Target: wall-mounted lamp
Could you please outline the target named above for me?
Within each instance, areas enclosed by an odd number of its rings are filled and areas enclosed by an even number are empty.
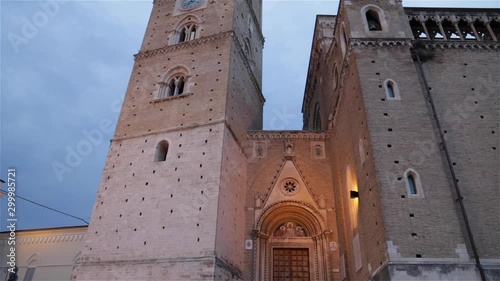
[[[359,192],[354,190],[351,190],[350,193],[350,197],[351,199],[358,198],[359,198]]]

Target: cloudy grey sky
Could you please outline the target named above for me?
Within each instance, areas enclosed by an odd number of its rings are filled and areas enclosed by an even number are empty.
[[[0,1],[1,26],[0,79],[0,178],[7,180],[7,168],[16,168],[17,194],[88,220],[90,216],[106,155],[133,64],[133,54],[138,52],[152,6],[152,1],[85,1],[59,2],[43,0],[39,1]],[[301,129],[302,120],[300,112],[314,24],[316,14],[336,14],[338,1],[265,1],[263,15],[263,31],[265,36],[263,92],[266,98],[264,129]],[[18,227],[22,229],[41,228],[83,224],[81,221],[58,214],[19,200],[17,204]],[[485,7],[499,7],[498,1],[415,1],[404,1],[404,6]],[[1,230],[5,230],[6,197],[0,199]],[[90,143],[86,135],[97,130],[102,134],[102,138]],[[85,152],[83,156],[66,158],[78,149]],[[99,127],[103,122],[112,124],[112,130],[103,130]],[[54,167],[60,168],[65,165],[64,173],[54,173]]]

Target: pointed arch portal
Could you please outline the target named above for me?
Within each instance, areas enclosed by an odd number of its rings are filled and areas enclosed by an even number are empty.
[[[328,259],[327,246],[328,242],[324,219],[315,208],[306,203],[295,201],[281,201],[270,206],[264,210],[258,220],[254,231],[255,255],[254,280],[295,280],[299,281],[320,280],[331,280]]]

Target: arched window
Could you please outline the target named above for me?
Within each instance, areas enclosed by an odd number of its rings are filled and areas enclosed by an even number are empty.
[[[392,82],[391,81],[387,83],[387,93],[389,98],[393,98],[395,97],[394,90],[394,86]]]
[[[169,144],[168,143],[166,140],[162,140],[157,144],[156,149],[154,161],[157,162],[161,162],[166,161],[166,159],[168,151]]]
[[[23,281],[32,281],[33,279],[36,268],[39,264],[40,262],[39,263],[40,258],[39,258],[38,254],[34,253],[29,259],[27,263],[28,265],[28,266],[25,273]]]
[[[368,26],[368,30],[373,31],[381,31],[382,29],[378,13],[376,11],[369,9],[371,10],[366,11],[366,13],[365,14]]]
[[[413,174],[409,173],[407,176],[407,177],[409,192],[412,195],[416,195],[417,193],[416,184],[415,179]]]
[[[177,76],[171,77],[166,83],[164,82],[160,82],[160,88],[158,93],[158,97],[159,99],[173,96],[177,96],[183,94],[184,90],[185,79],[184,76],[179,75]]]
[[[384,85],[386,92],[386,96],[387,100],[400,100],[399,90],[396,83],[392,80],[390,79],[386,79],[388,80],[384,81]]]
[[[179,43],[187,41],[194,40],[196,37],[196,25],[194,24],[188,24],[184,26],[183,26],[180,31],[179,34]]]
[[[164,74],[162,79],[158,83],[157,89],[154,94],[155,99],[165,99],[178,96],[186,96],[190,95],[189,90],[190,81],[191,77],[189,74],[189,70],[187,66],[180,64],[170,69]]]
[[[404,176],[407,192],[409,198],[424,198],[423,190],[422,187],[419,174],[414,170],[413,169],[409,169],[405,171]]]

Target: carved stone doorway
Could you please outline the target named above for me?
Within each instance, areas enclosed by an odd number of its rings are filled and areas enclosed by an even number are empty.
[[[285,201],[273,205],[263,210],[262,215],[258,217],[254,234],[255,255],[254,274],[253,281],[324,281],[331,280],[328,258],[327,247],[328,240],[325,234],[324,220],[318,211],[303,203]]]

